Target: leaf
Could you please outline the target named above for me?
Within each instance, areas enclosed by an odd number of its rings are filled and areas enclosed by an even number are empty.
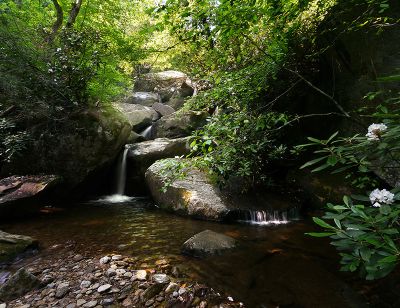
[[[314,217],[312,218],[315,223],[320,226],[324,228],[332,229],[336,229],[335,228],[327,223],[321,219],[316,217]]]
[[[361,195],[351,195],[351,199],[352,198],[359,201],[368,201],[368,202],[370,201],[369,197]]]
[[[300,169],[303,169],[310,166],[315,164],[321,161],[327,157],[328,156],[323,156],[325,157],[321,157],[308,162],[301,166]]]
[[[398,257],[395,255],[390,255],[392,256],[388,256],[378,261],[380,263],[392,263],[397,261]]]
[[[334,232],[311,232],[309,233],[304,233],[307,235],[314,237],[326,237],[337,234]]]
[[[328,164],[324,164],[320,166],[321,167],[316,168],[311,171],[312,172],[314,173],[315,172],[321,171],[331,166]]]

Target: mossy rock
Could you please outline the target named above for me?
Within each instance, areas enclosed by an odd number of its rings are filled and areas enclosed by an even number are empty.
[[[33,249],[38,247],[38,241],[28,236],[10,234],[2,231],[0,231],[0,264],[6,263],[11,261],[17,257],[20,254],[24,252],[29,249]]]

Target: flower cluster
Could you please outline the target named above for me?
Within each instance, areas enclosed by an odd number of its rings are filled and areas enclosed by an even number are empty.
[[[368,132],[366,135],[366,136],[368,139],[369,140],[375,141],[379,140],[383,132],[386,131],[387,127],[386,125],[382,123],[378,124],[372,123],[368,128]]]
[[[371,202],[374,207],[380,207],[382,203],[383,204],[392,204],[394,200],[394,194],[389,191],[385,189],[379,190],[380,189],[375,189],[370,193],[369,198]]]

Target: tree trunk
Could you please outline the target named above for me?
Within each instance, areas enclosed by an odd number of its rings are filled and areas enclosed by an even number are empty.
[[[54,24],[53,23],[52,31],[47,40],[49,43],[53,42],[54,39],[57,33],[61,27],[62,26],[63,18],[63,11],[59,3],[58,4],[58,0],[52,0],[53,3],[56,10],[57,18]]]
[[[66,27],[71,28],[75,22],[76,19],[79,13],[82,3],[83,0],[76,0],[71,9],[67,23]]]

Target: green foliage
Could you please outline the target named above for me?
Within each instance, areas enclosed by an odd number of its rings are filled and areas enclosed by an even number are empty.
[[[165,193],[167,190],[175,181],[184,179],[186,177],[187,173],[192,166],[190,162],[182,157],[176,157],[173,159],[164,159],[157,162],[161,165],[159,176],[161,177],[163,184],[161,191]]]
[[[392,191],[395,195],[393,204],[383,204],[379,207],[373,207],[369,201],[368,196],[353,196],[353,199],[347,196],[343,198],[344,204],[336,205],[328,204],[324,219],[314,218],[314,222],[326,231],[308,234],[315,237],[331,237],[332,243],[340,252],[341,257],[342,271],[349,271],[353,272],[359,270],[361,275],[370,280],[384,277],[393,271],[399,260],[400,254],[399,246],[400,236],[400,220],[399,216],[400,212],[400,195],[397,189]],[[327,224],[326,220],[333,221]]]
[[[283,114],[275,113],[269,113],[265,115],[252,115],[244,110],[230,113],[214,116],[205,127],[197,131],[192,137],[191,148],[192,149],[191,156],[196,156],[196,163],[199,168],[208,170],[211,174],[215,176],[218,182],[222,185],[231,177],[240,177],[248,180],[248,186],[267,181],[267,177],[265,172],[272,163],[285,157],[287,148],[284,143],[280,143],[278,127],[286,123],[288,117]],[[243,187],[244,190],[249,187]]]
[[[0,167],[2,162],[10,162],[24,150],[28,141],[28,135],[23,131],[18,130],[13,122],[3,118],[0,118]]]

